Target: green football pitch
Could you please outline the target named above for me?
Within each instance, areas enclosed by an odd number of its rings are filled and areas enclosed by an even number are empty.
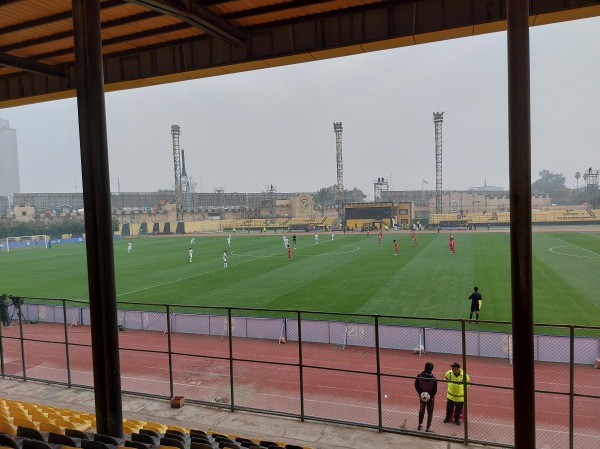
[[[189,259],[190,236],[152,237],[116,240],[114,244],[117,296],[119,301],[144,303],[242,307],[445,318],[467,318],[470,305],[468,297],[476,284],[483,297],[481,319],[511,321],[509,233],[483,232],[455,232],[456,255],[448,252],[448,233],[418,233],[419,247],[414,247],[409,233],[384,233],[382,245],[378,245],[377,235],[336,233],[335,240],[323,232],[317,245],[313,234],[298,233],[296,249],[289,234],[294,260],[288,260],[281,233],[264,236],[236,233],[228,249],[226,235],[196,236],[192,264]],[[540,232],[533,235],[534,319],[535,323],[553,323],[587,325],[600,325],[600,232]],[[15,249],[8,253],[0,253],[0,293],[29,297],[84,299],[88,298],[85,243],[54,244],[51,250],[40,248]],[[223,268],[222,254],[226,248],[229,255],[229,268]],[[399,241],[399,256],[394,255],[393,238]],[[134,244],[131,253],[126,250],[130,240]]]

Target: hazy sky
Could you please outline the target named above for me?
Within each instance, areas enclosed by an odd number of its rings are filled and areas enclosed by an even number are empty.
[[[170,127],[175,123],[181,126],[180,145],[185,151],[187,173],[198,183],[197,191],[212,192],[215,186],[223,186],[226,192],[261,192],[271,183],[281,192],[310,191],[337,183],[334,122],[343,122],[344,186],[360,188],[373,199],[373,179],[383,176],[391,179],[392,190],[435,189],[435,150],[433,112],[444,111],[443,136],[443,189],[456,190],[486,184],[508,189],[507,80],[506,32],[321,61],[106,94],[111,186],[112,191],[134,192],[173,188],[174,181]],[[600,17],[531,29],[532,167],[536,175],[542,168],[565,175],[568,187],[575,187],[574,172],[599,167],[598,112],[600,105]],[[76,100],[71,99],[0,110],[0,118],[7,119],[18,134],[21,192],[81,192],[81,175]]]

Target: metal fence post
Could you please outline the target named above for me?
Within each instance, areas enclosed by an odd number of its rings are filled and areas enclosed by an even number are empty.
[[[171,329],[170,316],[171,318],[170,309],[170,305],[166,305],[167,323],[168,350],[169,377],[170,389],[170,397],[173,398],[174,396],[174,386],[173,373],[172,352]]]
[[[71,379],[70,362],[69,345],[68,330],[67,317],[66,306],[66,302],[63,298],[62,302],[63,310],[63,320],[65,339],[65,352],[66,356],[67,372],[68,386],[71,387]]]
[[[379,316],[375,314],[374,318],[375,330],[375,339],[376,361],[377,392],[378,408],[378,430],[380,433],[383,431],[382,418],[382,409],[381,386],[381,380],[380,357],[379,327]]]
[[[303,366],[302,346],[301,315],[301,311],[297,311],[298,333],[298,339],[299,361],[299,371],[300,393],[300,418],[303,423],[305,418],[304,405],[304,389]]]
[[[0,323],[0,373],[3,378],[5,377],[4,354],[3,344],[2,327],[3,327]]]
[[[20,334],[21,354],[22,360],[23,380],[27,381],[26,370],[25,351],[24,344],[23,325],[22,314],[21,302],[17,301],[18,306],[17,307],[18,311],[19,327]]]
[[[227,307],[228,315],[228,323],[229,345],[229,351],[230,373],[230,394],[231,398],[230,405],[230,409],[232,412],[235,411],[234,398],[234,378],[233,355],[232,330],[232,311],[231,307]]]
[[[468,445],[469,438],[468,437],[468,392],[467,394],[468,386],[467,380],[468,372],[467,374],[466,339],[466,331],[465,327],[466,325],[465,320],[461,320],[462,351],[463,373],[463,381],[464,399],[463,407],[464,413],[464,445]]]
[[[569,448],[572,449],[574,448],[574,335],[574,326],[570,324],[569,329]]]

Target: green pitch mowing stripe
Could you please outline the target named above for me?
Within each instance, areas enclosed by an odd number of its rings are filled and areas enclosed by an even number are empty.
[[[227,245],[227,235],[196,237],[192,264],[188,256],[190,237],[154,237],[118,240],[114,244],[117,296],[120,301],[148,303],[230,307],[250,307],[349,313],[452,318],[468,318],[470,305],[468,297],[476,284],[484,298],[480,319],[511,321],[510,254],[509,233],[485,232],[455,232],[456,255],[449,254],[447,233],[418,233],[419,247],[414,247],[409,233],[384,233],[382,245],[378,245],[377,234],[337,234],[332,242],[330,234],[321,234],[317,246],[313,234],[297,233],[297,249],[288,233],[294,260],[288,260],[281,233],[264,236],[233,235],[231,249]],[[534,318],[536,322],[593,325],[600,324],[600,232],[554,232],[533,234]],[[85,244],[54,245],[52,249],[30,248],[0,254],[1,292],[28,297],[87,299],[88,295]],[[229,268],[223,269],[222,254],[226,248],[229,255]],[[394,257],[393,238],[399,241],[399,255]],[[127,253],[128,241],[133,241],[133,252]]]
[[[544,322],[598,325],[600,321],[600,237],[598,233],[541,233],[534,236],[534,281],[535,321]]]

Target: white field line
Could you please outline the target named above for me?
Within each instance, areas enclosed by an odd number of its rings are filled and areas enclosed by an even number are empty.
[[[556,254],[561,255],[572,257],[583,258],[589,258],[593,259],[596,258],[600,258],[600,254],[590,250],[574,244],[568,242],[561,239],[557,239],[566,244],[567,245],[558,246],[549,248],[549,251]],[[561,248],[565,247],[574,247],[593,254],[593,256],[580,255],[568,254],[557,251],[554,249]]]

